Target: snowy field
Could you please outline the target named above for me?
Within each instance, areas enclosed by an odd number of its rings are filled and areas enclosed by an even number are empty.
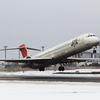
[[[100,100],[100,84],[98,83],[79,83],[81,82],[77,83],[63,82],[40,82],[36,81],[38,82],[30,81],[0,81],[0,100]]]
[[[0,80],[0,100],[100,100],[100,83],[86,82],[56,82],[40,81],[25,81],[5,80]],[[42,75],[46,76],[51,75],[57,75],[55,74],[51,74],[55,71],[47,71],[43,72],[35,71],[29,71],[25,72],[15,72],[17,73],[11,72],[6,73],[4,72],[0,73],[0,75]],[[98,75],[89,75],[87,76],[95,77],[100,77],[99,73]],[[71,74],[66,74],[69,75]],[[88,75],[84,75],[86,76]]]

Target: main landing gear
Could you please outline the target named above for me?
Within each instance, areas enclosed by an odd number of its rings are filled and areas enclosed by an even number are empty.
[[[45,71],[45,67],[44,66],[40,66],[39,69],[39,71]]]
[[[64,71],[64,67],[62,66],[61,66],[57,69],[60,71]]]

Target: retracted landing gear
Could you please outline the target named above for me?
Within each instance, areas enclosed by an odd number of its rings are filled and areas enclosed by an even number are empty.
[[[45,71],[45,67],[44,66],[40,66],[39,69],[39,71]]]
[[[60,66],[58,70],[60,71],[64,71],[64,67],[62,66]]]

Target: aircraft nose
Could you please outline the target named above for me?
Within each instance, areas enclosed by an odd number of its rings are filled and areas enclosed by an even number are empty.
[[[100,42],[100,39],[98,37],[94,37],[93,39],[92,37],[92,42],[93,46],[97,46]]]

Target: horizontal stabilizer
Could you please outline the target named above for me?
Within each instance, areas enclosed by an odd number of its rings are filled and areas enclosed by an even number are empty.
[[[30,50],[40,51],[42,50],[38,49],[27,47],[20,47],[16,48],[10,48],[6,49],[7,50],[11,50],[22,49],[26,48]],[[4,51],[5,49],[1,49],[0,50],[0,51]]]

